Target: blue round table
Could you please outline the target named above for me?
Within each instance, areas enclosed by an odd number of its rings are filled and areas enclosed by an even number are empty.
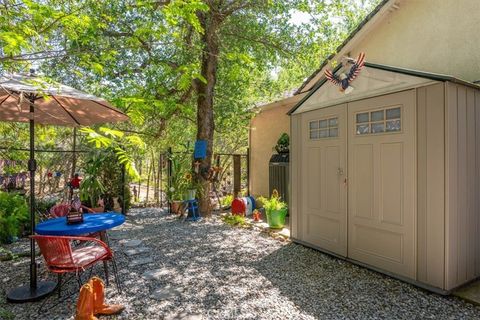
[[[107,230],[123,224],[125,221],[124,215],[117,213],[97,213],[93,214],[84,214],[83,217],[84,221],[82,223],[74,224],[67,224],[66,217],[55,218],[40,223],[35,227],[35,232],[40,235],[72,236],[83,235]]]

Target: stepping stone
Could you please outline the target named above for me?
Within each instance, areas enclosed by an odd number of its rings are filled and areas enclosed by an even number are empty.
[[[120,242],[126,247],[138,247],[141,243],[142,245],[142,240],[132,239],[134,240],[127,240]]]
[[[168,300],[180,294],[180,292],[178,290],[174,289],[169,286],[165,286],[167,287],[156,289],[155,291],[151,293],[150,297],[154,299],[159,301],[164,300]]]
[[[285,228],[281,230],[278,234],[283,237],[285,238],[289,238],[290,236],[290,230],[286,228]]]
[[[129,265],[131,267],[143,265],[147,264],[152,263],[154,262],[152,258],[148,257],[149,258],[141,258],[132,260]]]
[[[137,247],[139,248],[126,249],[124,253],[128,256],[139,255],[137,254],[145,253],[150,251],[150,248],[146,247]]]
[[[142,277],[148,280],[160,280],[166,276],[172,273],[172,270],[165,268],[161,269],[159,269],[151,270],[147,271],[142,274]]]
[[[110,232],[109,231],[108,236],[109,238],[113,240],[123,240],[128,238],[128,234],[126,233],[114,232],[116,233]]]
[[[206,319],[200,314],[190,314],[183,312],[179,314],[169,315],[164,319],[166,320],[199,320]]]

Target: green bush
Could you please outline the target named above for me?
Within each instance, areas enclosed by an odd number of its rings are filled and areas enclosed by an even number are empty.
[[[4,192],[0,192],[0,243],[7,243],[11,242],[12,238],[19,235],[24,225],[28,220],[28,215],[29,211],[27,203],[25,199],[21,196]]]
[[[227,214],[222,217],[223,221],[228,224],[232,226],[239,226],[241,227],[246,225],[246,218],[240,215],[235,215]]]
[[[230,207],[234,199],[233,195],[231,194],[229,194],[222,198],[220,202],[222,207],[222,208],[226,208]]]

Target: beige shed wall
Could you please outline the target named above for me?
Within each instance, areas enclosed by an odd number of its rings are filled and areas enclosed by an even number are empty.
[[[480,90],[453,83],[447,82],[416,88],[417,147],[417,179],[416,256],[416,277],[412,279],[429,286],[445,290],[451,290],[480,276]],[[300,173],[302,135],[301,128],[303,114],[291,115],[291,204],[290,202],[292,235],[295,240],[305,243],[305,238],[300,227],[304,218],[302,213]]]
[[[265,196],[269,196],[269,161],[279,137],[284,132],[290,134],[290,120],[287,114],[293,104],[288,104],[273,107],[265,110],[261,110],[259,114],[254,117],[251,122],[250,141],[250,191],[252,195],[257,196],[261,195]]]
[[[446,187],[445,192],[446,196],[446,290],[452,289],[468,281],[480,276],[480,90],[475,89],[447,82],[446,89],[446,108],[445,112],[446,124]]]
[[[437,288],[444,289],[445,262],[445,160],[444,107],[445,103],[444,94],[444,82],[429,86],[418,88],[416,93],[417,99],[417,276],[416,280]]]
[[[377,63],[424,71],[451,75],[469,81],[480,80],[480,41],[475,41],[480,33],[479,15],[480,11],[480,1],[476,0],[405,0],[399,2],[399,9],[395,10],[386,16],[384,21],[380,22],[373,30],[360,41],[350,53],[351,57],[356,57],[360,51],[366,52],[366,60],[371,63]]]

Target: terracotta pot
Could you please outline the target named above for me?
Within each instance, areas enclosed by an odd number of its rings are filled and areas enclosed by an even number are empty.
[[[100,212],[104,212],[104,210],[105,212],[104,207],[93,207],[95,208],[90,208],[92,211],[100,213]]]
[[[171,207],[172,213],[179,214],[183,213],[182,212],[183,206],[183,201],[173,201]]]

